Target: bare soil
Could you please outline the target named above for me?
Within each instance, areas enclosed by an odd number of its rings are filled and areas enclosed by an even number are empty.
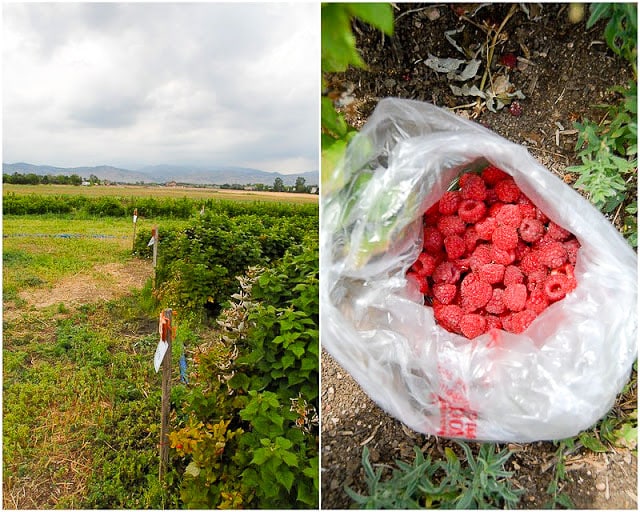
[[[328,77],[333,92],[354,100],[342,109],[350,123],[359,128],[364,124],[380,99],[388,96],[415,99],[454,109],[460,115],[474,119],[508,139],[527,147],[531,154],[550,170],[571,184],[577,178],[566,173],[566,167],[577,163],[574,147],[578,138],[572,123],[585,118],[600,120],[602,113],[592,106],[612,99],[611,86],[624,84],[632,77],[624,62],[615,57],[604,43],[602,22],[587,32],[584,19],[575,25],[568,20],[568,4],[528,4],[531,9],[529,16],[520,9],[504,26],[505,39],[496,47],[496,58],[511,52],[520,57],[517,68],[508,72],[510,82],[527,97],[520,101],[522,115],[514,116],[506,108],[495,113],[468,105],[473,100],[452,95],[446,75],[431,70],[423,63],[430,53],[439,57],[463,58],[445,37],[444,32],[464,27],[463,31],[453,36],[462,48],[474,48],[486,42],[486,35],[479,27],[484,24],[501,25],[511,5],[491,4],[472,16],[470,10],[480,4],[395,4],[395,34],[390,39],[365,25],[356,24],[357,45],[370,69],[349,71]],[[377,407],[328,353],[323,352],[321,385],[322,401],[322,508],[351,508],[353,503],[343,490],[346,485],[360,492],[366,491],[361,463],[362,448],[368,446],[373,467],[392,466],[396,459],[412,462],[414,445],[436,458],[443,456],[445,447],[458,448],[451,441],[415,433]],[[560,488],[580,509],[637,509],[637,458],[632,451],[620,448],[597,454],[582,448],[567,457],[567,475]],[[512,455],[507,468],[513,472],[512,483],[524,492],[518,508],[539,509],[551,498],[545,491],[553,476],[556,446],[548,441],[521,445],[508,444]],[[494,76],[505,71],[494,63]]]

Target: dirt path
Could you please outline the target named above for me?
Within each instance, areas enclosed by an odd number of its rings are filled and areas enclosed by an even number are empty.
[[[602,114],[591,106],[611,99],[610,87],[626,83],[632,77],[623,62],[613,56],[602,40],[603,23],[588,31],[568,21],[566,4],[535,4],[542,7],[541,12],[517,12],[504,27],[506,38],[496,50],[499,55],[511,53],[519,57],[518,66],[509,72],[509,81],[527,97],[520,101],[521,115],[512,115],[506,108],[495,113],[470,107],[455,109],[461,116],[474,119],[512,141],[526,146],[532,155],[549,169],[571,183],[576,178],[565,173],[566,166],[578,164],[575,154],[576,132],[571,130],[573,122],[587,117],[599,120]],[[445,32],[464,48],[476,48],[484,42],[484,34],[445,4],[395,4],[395,37],[389,38],[363,24],[356,27],[357,45],[370,70],[353,70],[332,77],[330,82],[350,103],[342,109],[352,125],[361,128],[381,98],[388,96],[421,100],[451,108],[473,101],[452,94],[446,74],[430,70],[424,62],[430,54],[444,58],[462,58],[445,36]],[[444,439],[415,433],[377,407],[329,354],[322,352],[322,508],[349,508],[354,504],[342,489],[347,485],[358,491],[365,491],[361,458],[363,446],[368,446],[374,467],[392,466],[396,459],[412,462],[414,445],[438,458],[444,456],[444,446],[456,446]],[[567,476],[560,489],[569,496],[578,508],[609,509],[637,509],[637,458],[630,450],[622,449],[598,454],[582,449],[567,458]],[[525,491],[518,508],[542,508],[551,497],[545,492],[553,474],[553,458],[557,448],[551,443],[509,445],[512,456],[507,469],[514,471],[513,484]],[[476,23],[500,23],[505,17],[510,5],[491,4],[473,18]],[[465,10],[480,4],[456,4]]]
[[[152,262],[144,260],[133,259],[125,263],[111,263],[95,266],[90,272],[82,272],[58,281],[51,289],[41,288],[19,292],[19,299],[26,301],[26,306],[19,308],[6,303],[3,314],[6,319],[12,319],[22,310],[34,308],[41,309],[55,305],[63,304],[65,308],[74,308],[80,305],[100,301],[108,301],[119,297],[137,288],[142,288],[147,280],[153,276]]]

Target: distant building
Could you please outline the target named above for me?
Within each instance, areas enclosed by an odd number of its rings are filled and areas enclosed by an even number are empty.
[[[89,181],[83,180],[81,184],[83,186],[89,186],[92,184]]]
[[[176,181],[166,182],[165,186],[170,187],[177,187],[177,185],[178,185]]]

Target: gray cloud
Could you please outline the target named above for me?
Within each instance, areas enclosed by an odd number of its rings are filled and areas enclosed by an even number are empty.
[[[318,157],[319,43],[319,7],[314,4],[223,3],[201,4],[117,4],[5,4],[3,35],[3,160],[66,165],[91,165],[104,164],[138,166],[159,163],[183,163],[244,165],[285,172],[316,169]]]

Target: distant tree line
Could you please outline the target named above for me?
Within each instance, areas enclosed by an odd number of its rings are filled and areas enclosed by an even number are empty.
[[[81,185],[87,182],[92,185],[100,185],[101,181],[97,176],[93,175],[87,180],[76,174],[70,176],[64,175],[40,175],[32,173],[24,174],[16,172],[12,174],[3,174],[3,183],[14,184],[39,185],[40,184]],[[244,184],[226,184],[220,185],[220,189],[243,190],[269,191],[282,192],[307,193],[317,193],[318,187],[315,185],[307,185],[304,177],[297,177],[295,184],[291,186],[285,185],[281,177],[276,177],[272,186],[260,183],[248,185]]]

